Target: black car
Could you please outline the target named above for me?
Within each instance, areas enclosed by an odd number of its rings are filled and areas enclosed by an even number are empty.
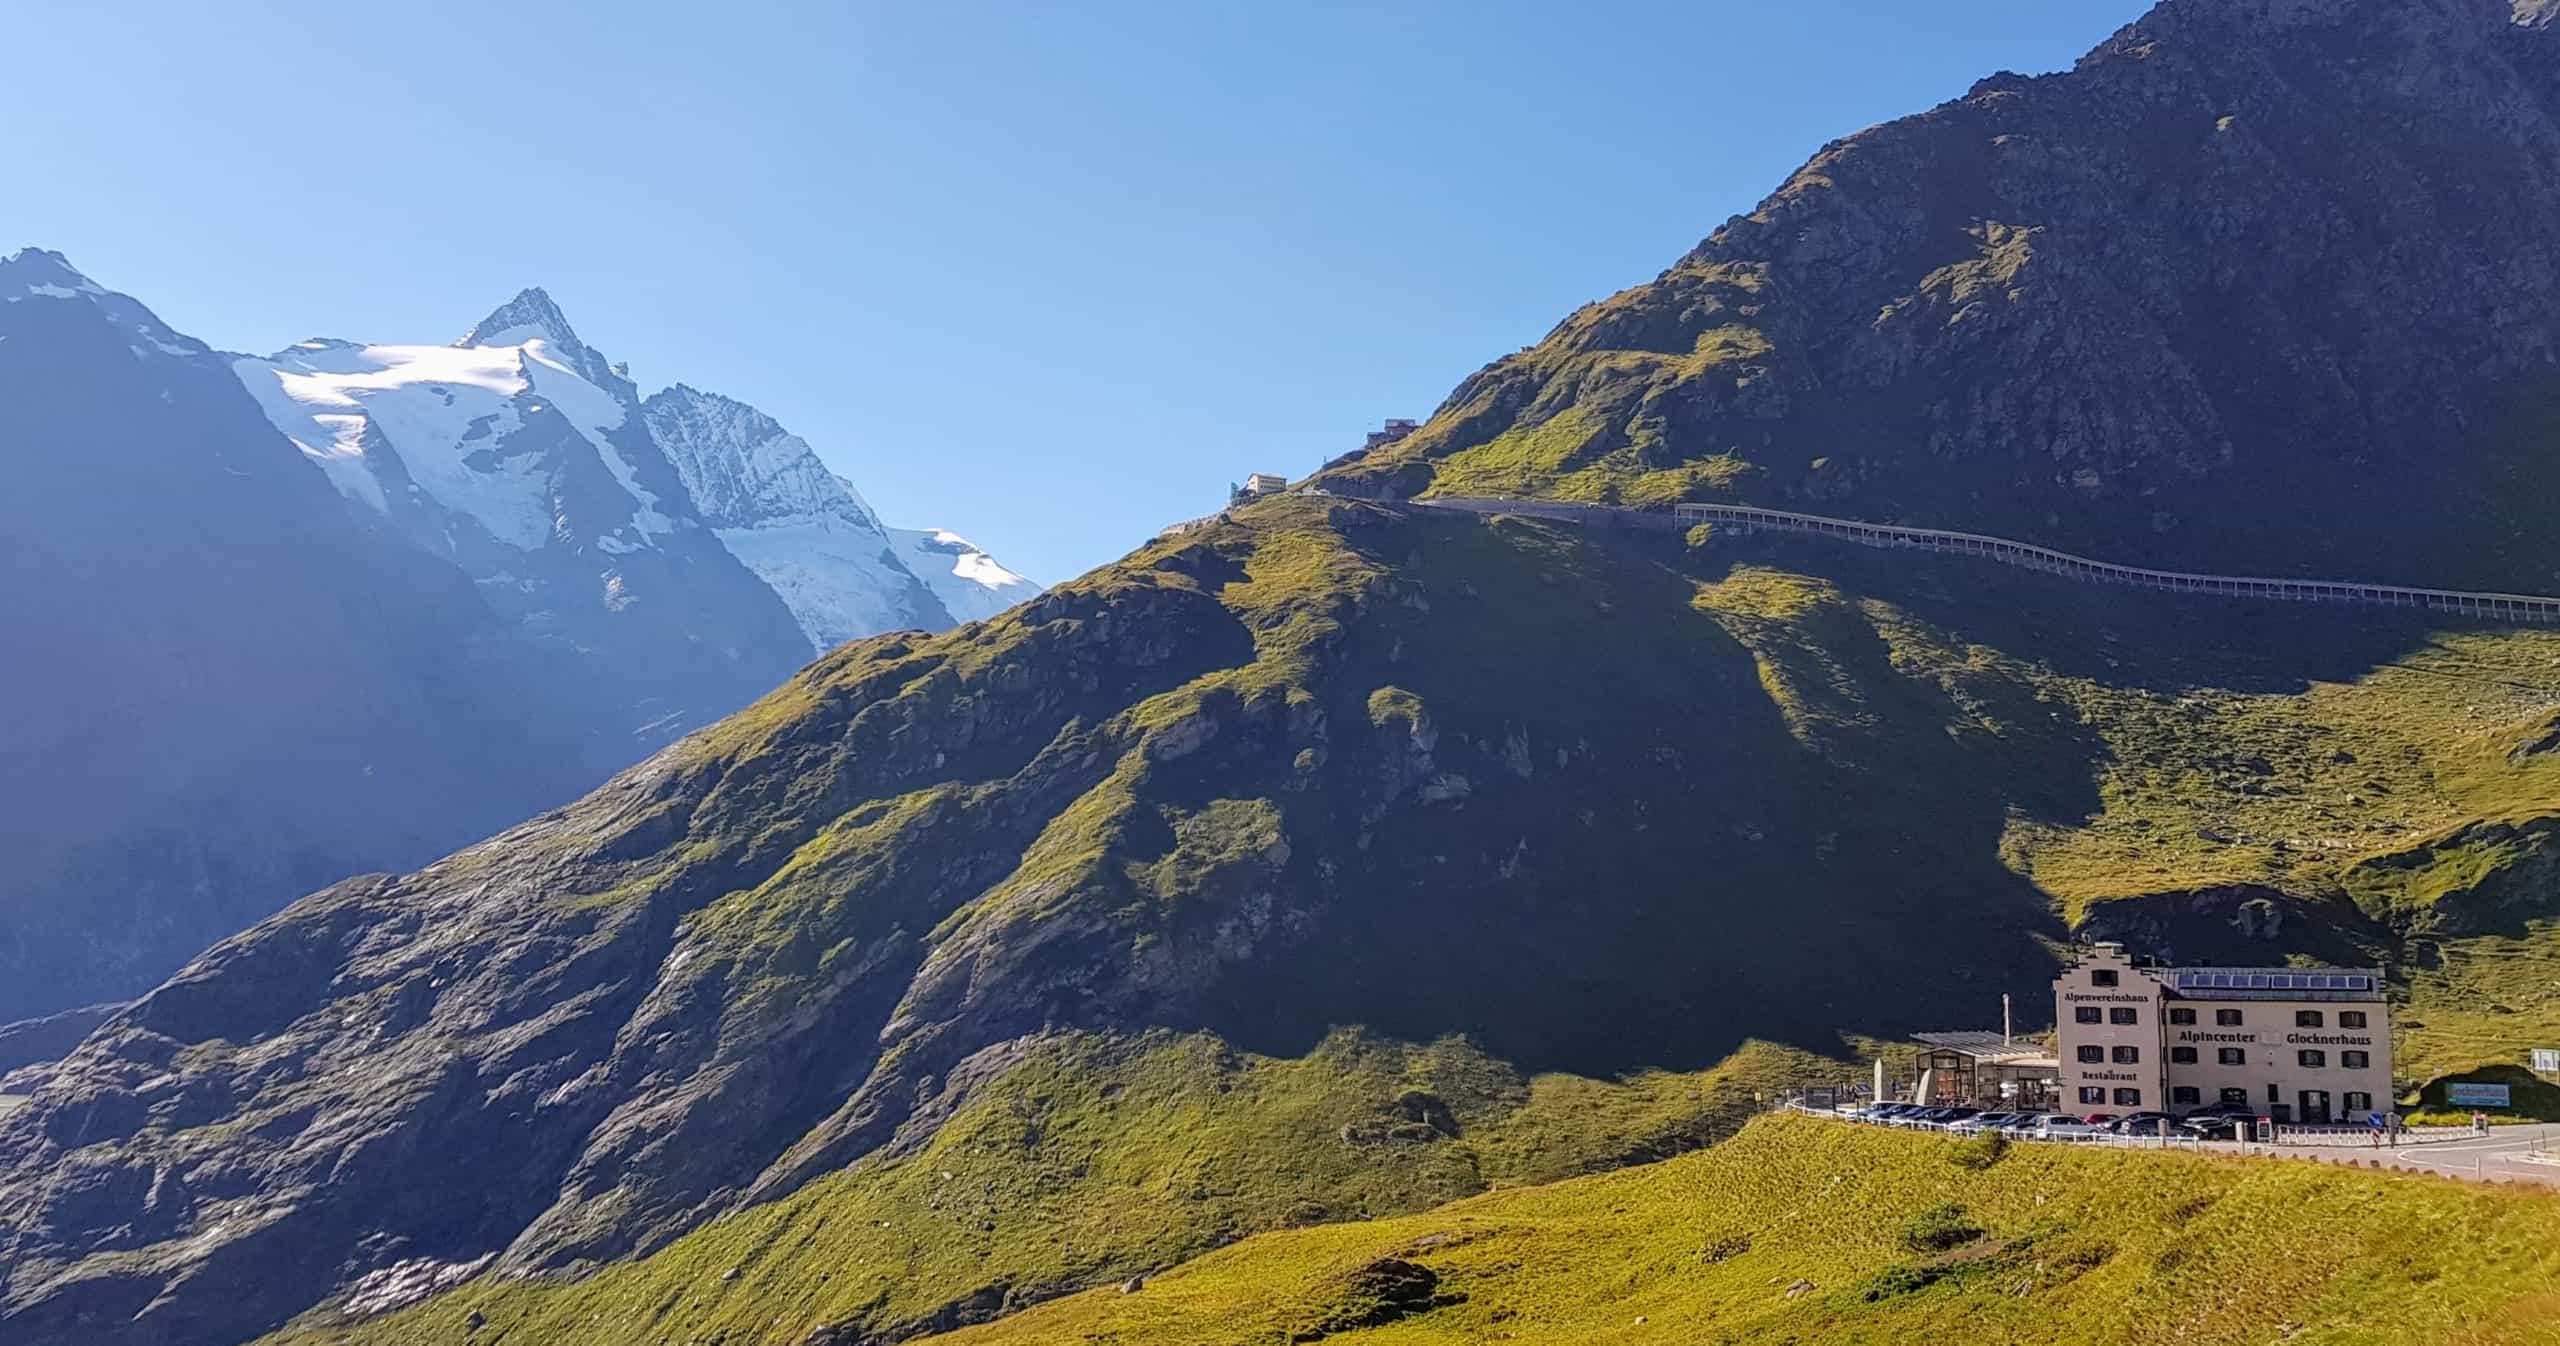
[[[2107,1130],[2119,1135],[2138,1137],[2158,1137],[2165,1129],[2174,1134],[2179,1120],[2166,1112],[2146,1111],[2125,1115],[2108,1124]]]
[[[2179,1128],[2187,1134],[2203,1139],[2227,1140],[2240,1138],[2248,1133],[2256,1115],[2253,1108],[2236,1104],[2217,1104],[2190,1113],[2178,1123]]]

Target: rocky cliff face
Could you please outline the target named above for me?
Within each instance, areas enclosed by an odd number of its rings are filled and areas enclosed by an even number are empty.
[[[2560,50],[2544,7],[2496,0],[2170,0],[2059,76],[1993,75],[1955,103],[1833,143],[1752,213],[1732,220],[1657,279],[1575,313],[1537,347],[1494,364],[1461,386],[1422,433],[1337,475],[1347,490],[1740,500],[1867,518],[2003,532],[2129,560],[2227,572],[2316,574],[2560,592],[2560,557],[2537,511],[2560,487],[2560,260],[2519,242],[2560,211]]]

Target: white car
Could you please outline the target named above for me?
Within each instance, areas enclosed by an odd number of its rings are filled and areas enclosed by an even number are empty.
[[[1998,1130],[2019,1119],[2020,1114],[2003,1111],[1984,1112],[1950,1124],[1945,1129],[1954,1134],[1972,1134],[1986,1130]]]
[[[2105,1133],[2105,1126],[2062,1115],[2054,1115],[2046,1117],[2032,1134],[2039,1139],[2065,1139],[2100,1135]]]

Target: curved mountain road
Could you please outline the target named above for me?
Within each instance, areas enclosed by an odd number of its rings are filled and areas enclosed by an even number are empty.
[[[1436,497],[1403,501],[1406,506],[1547,519],[1590,526],[1677,529],[1707,524],[1738,529],[1831,537],[1871,546],[1909,548],[1975,556],[2077,580],[2207,596],[2423,609],[2498,623],[2560,625],[2560,597],[2439,589],[2348,581],[2217,575],[2160,570],[2095,560],[2012,539],[1954,531],[1904,527],[1738,505],[1684,504],[1665,509],[1502,498]]]

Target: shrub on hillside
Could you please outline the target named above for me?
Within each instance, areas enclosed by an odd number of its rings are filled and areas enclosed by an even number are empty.
[[[1950,1203],[1932,1207],[1922,1212],[1905,1230],[1902,1241],[1911,1251],[1929,1253],[1942,1252],[1971,1242],[1984,1236],[1984,1230],[1972,1222],[1962,1206]]]
[[[1967,1169],[1979,1172],[1990,1168],[2007,1155],[2010,1142],[2001,1133],[1985,1130],[1954,1146],[1949,1156],[1950,1162]]]
[[[1868,1302],[1874,1302],[1926,1288],[1935,1278],[1928,1273],[1910,1266],[1897,1265],[1885,1268],[1868,1279],[1861,1288],[1861,1298]]]

